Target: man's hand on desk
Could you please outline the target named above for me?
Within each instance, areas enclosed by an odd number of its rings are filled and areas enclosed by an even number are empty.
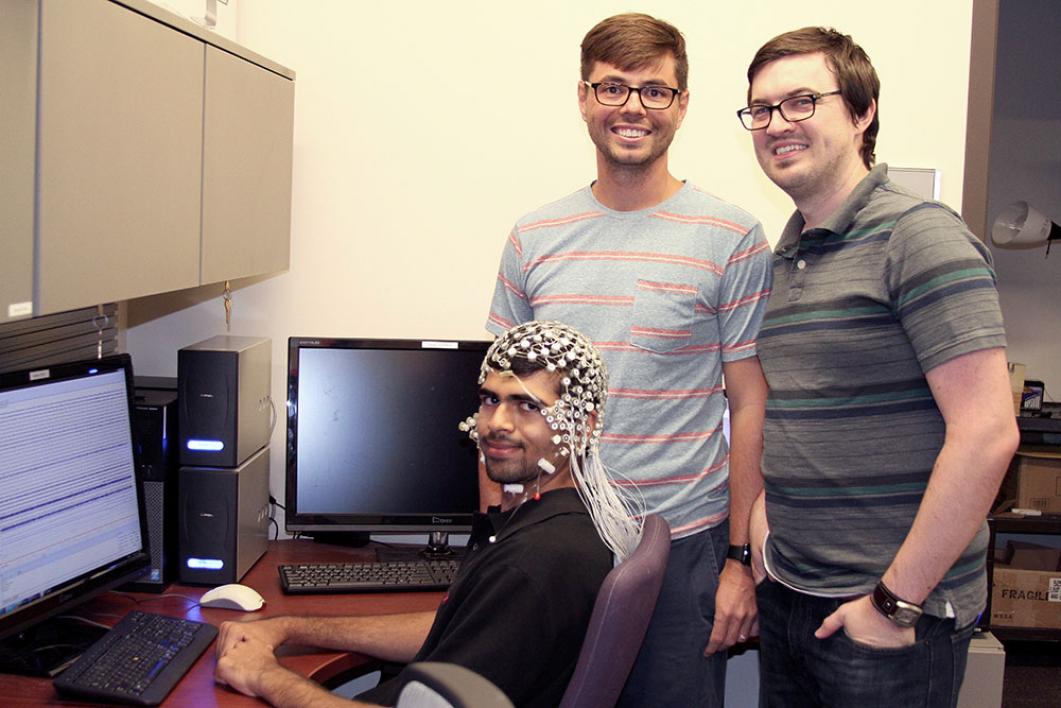
[[[218,655],[215,674],[216,679],[219,683],[226,684],[243,694],[255,697],[262,695],[261,690],[262,678],[267,672],[274,671],[287,672],[279,664],[276,659],[273,646],[244,635],[232,640],[223,650],[219,638],[218,647]],[[229,632],[229,637],[233,636],[236,632]]]
[[[221,624],[216,645],[216,654],[219,659],[231,648],[243,641],[254,640],[268,646],[274,650],[285,642],[287,638],[285,629],[279,617],[249,622],[226,621]]]
[[[259,697],[279,708],[290,706],[342,706],[346,708],[368,705],[361,703],[348,701],[332,694],[317,684],[281,666],[276,658],[273,645],[262,640],[261,636],[275,635],[279,622],[264,620],[255,622],[223,622],[217,645],[215,680],[251,697]]]

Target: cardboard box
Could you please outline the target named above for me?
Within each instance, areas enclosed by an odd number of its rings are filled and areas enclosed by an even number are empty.
[[[1014,559],[1013,564],[995,563],[993,572],[991,596],[991,627],[1061,628],[1061,571],[1056,570],[1061,562],[1061,549],[1044,547],[1031,548],[1029,544],[1022,544],[1023,548],[1009,555]],[[1015,564],[1023,562],[1040,567],[1050,568],[1050,570],[1035,570],[1019,567]]]
[[[1018,451],[1002,485],[1001,498],[1014,501],[1015,508],[1036,509],[1046,513],[1061,513],[1061,453]]]

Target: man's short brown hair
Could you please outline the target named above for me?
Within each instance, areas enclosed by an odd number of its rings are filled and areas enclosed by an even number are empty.
[[[674,56],[677,88],[683,91],[687,88],[688,66],[684,37],[675,27],[666,22],[642,13],[628,13],[610,17],[600,22],[587,33],[581,45],[581,78],[588,81],[594,64],[599,61],[610,64],[626,71],[639,70],[655,66],[668,54]]]
[[[787,56],[817,53],[824,54],[828,65],[837,78],[842,97],[853,118],[864,116],[874,102],[878,102],[877,109],[872,120],[863,135],[861,157],[867,169],[872,167],[875,160],[875,146],[879,123],[879,79],[866,53],[849,35],[845,35],[831,28],[817,27],[807,27],[782,34],[770,40],[759,49],[748,68],[748,101],[751,102],[751,87],[753,79],[764,65]]]

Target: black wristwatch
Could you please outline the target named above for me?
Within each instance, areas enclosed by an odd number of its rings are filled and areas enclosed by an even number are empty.
[[[886,617],[897,625],[906,628],[913,627],[921,616],[923,611],[920,605],[902,600],[893,593],[881,580],[875,588],[871,597],[873,606]]]
[[[751,548],[750,544],[745,544],[740,546],[736,545],[729,545],[726,557],[729,559],[733,559],[738,561],[745,566],[751,566]]]

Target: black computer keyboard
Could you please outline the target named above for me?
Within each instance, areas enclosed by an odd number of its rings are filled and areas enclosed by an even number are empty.
[[[114,627],[96,642],[72,665],[52,682],[60,694],[100,701],[155,705],[160,703],[195,662],[219,632],[212,625],[132,610]]]
[[[438,560],[393,561],[379,562],[280,565],[279,570],[283,591],[290,594],[420,591],[445,589],[450,585],[459,565],[459,560],[454,559]]]

